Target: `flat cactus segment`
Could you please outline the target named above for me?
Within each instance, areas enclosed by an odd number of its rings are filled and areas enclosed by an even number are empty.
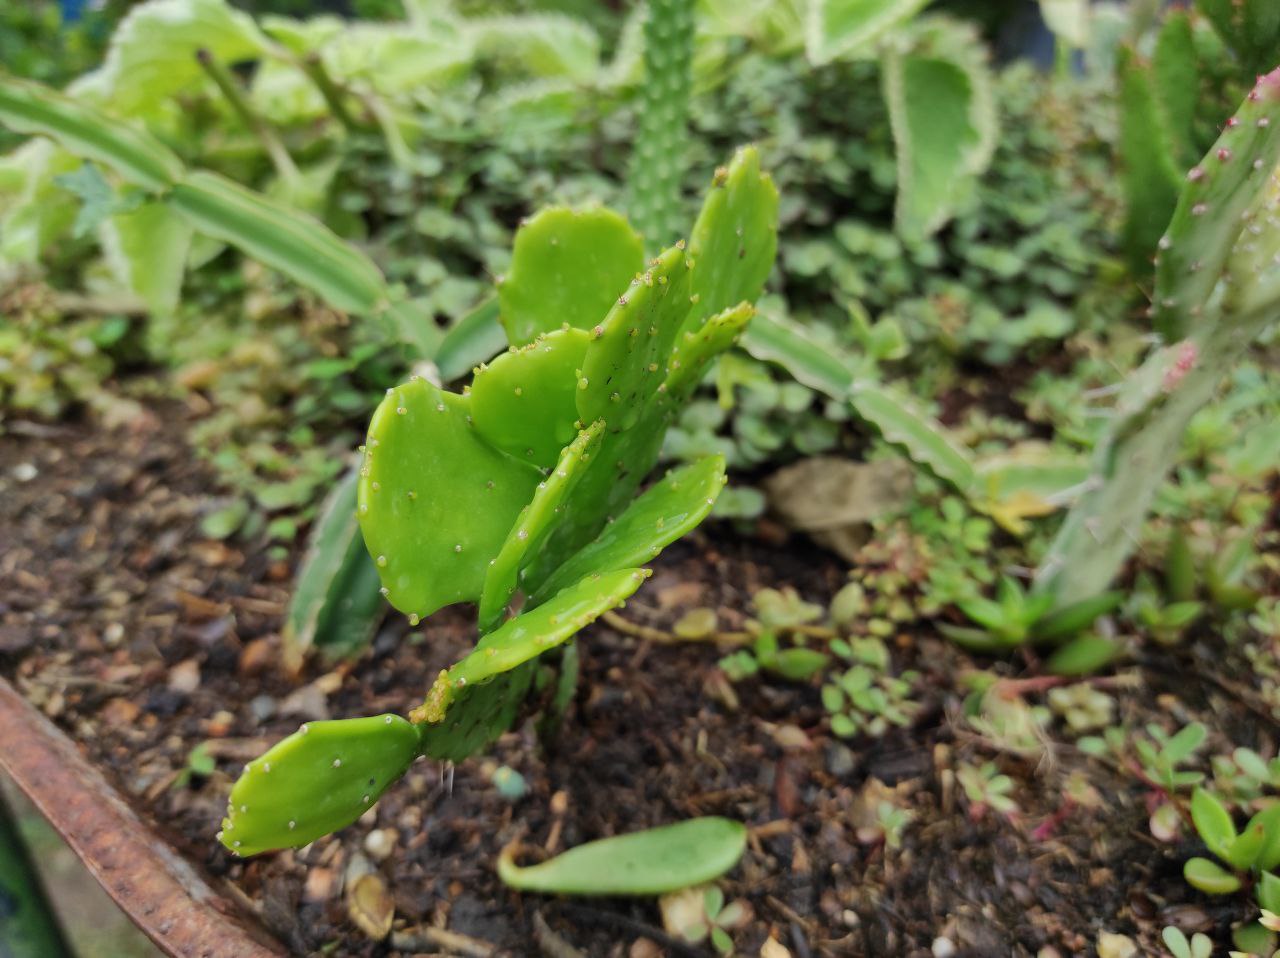
[[[683,401],[698,385],[712,359],[732,347],[755,315],[755,308],[748,302],[742,302],[711,317],[695,331],[685,331],[677,344],[666,384],[666,391],[670,401],[674,403]]]
[[[448,719],[451,704],[459,691],[479,685],[520,666],[570,638],[605,612],[623,603],[651,573],[646,569],[630,568],[602,574],[591,574],[530,611],[511,619],[483,638],[469,655],[437,678],[424,703],[412,716],[415,722],[435,724]]]
[[[761,172],[758,152],[755,147],[745,147],[738,150],[729,166],[718,169],[690,236],[689,251],[693,263],[692,292],[696,298],[691,315],[691,327],[695,328],[704,320],[742,302],[754,303],[762,292],[776,257],[779,201],[778,192],[770,176]]]
[[[573,507],[526,572],[526,582],[538,592],[542,592],[541,584],[567,559],[593,540],[606,523],[623,512],[633,501],[636,491],[657,462],[671,414],[670,404],[655,401],[643,410],[640,420],[633,426],[620,432],[606,431],[599,450],[588,463],[573,493]]]
[[[488,632],[498,623],[507,604],[517,587],[519,570],[527,563],[528,557],[534,556],[563,517],[566,502],[600,444],[604,429],[603,421],[596,421],[563,450],[555,467],[543,482],[539,484],[531,502],[521,511],[497,555],[489,567],[479,605],[479,625],[482,633]]]
[[[425,617],[444,605],[480,598],[490,559],[495,557],[521,509],[529,502],[542,476],[538,470],[499,452],[482,439],[470,422],[470,398],[444,392],[421,378],[390,390],[371,420],[358,491],[358,516],[365,541],[392,605],[411,616]]]
[[[548,469],[557,462],[560,452],[578,433],[578,413],[576,403],[577,375],[582,366],[590,335],[581,329],[566,328],[542,335],[527,345],[511,349],[477,370],[471,386],[471,410],[476,431],[491,444],[520,460]]]
[[[540,594],[551,594],[592,571],[604,571],[635,566],[651,561],[668,545],[695,528],[709,513],[726,481],[724,458],[716,454],[671,471],[636,500],[592,542],[562,565],[540,590]]]
[[[307,723],[247,766],[230,793],[228,810],[218,837],[226,847],[242,857],[281,848],[302,846],[352,823],[369,809],[391,783],[396,782],[420,752],[419,730],[403,718],[388,714],[374,717]]]
[[[482,750],[511,728],[528,693],[537,663],[532,662],[498,675],[485,684],[469,686],[455,693],[442,722],[432,725],[419,725],[423,753],[439,761],[461,761]]]
[[[1168,343],[1185,337],[1206,306],[1230,261],[1237,240],[1246,227],[1244,219],[1280,160],[1280,69],[1259,79],[1204,160],[1189,172],[1173,218],[1159,246],[1153,314],[1156,326]]]
[[[565,322],[572,327],[589,329],[598,324],[633,277],[644,268],[642,239],[620,214],[601,206],[578,210],[565,207],[547,207],[523,223],[515,235],[511,269],[498,284],[500,318],[511,346],[522,346],[534,340],[538,335],[560,329]]]
[[[498,863],[499,876],[509,886],[518,890],[557,894],[598,895],[657,895],[714,880],[736,866],[746,848],[747,829],[740,823],[720,817],[706,817],[585,843],[537,865],[519,868],[512,859],[513,847],[503,851]]]
[[[578,385],[577,406],[583,423],[604,419],[611,433],[635,425],[643,410],[665,379],[674,343],[689,309],[690,277],[683,243],[663,252],[653,262],[649,270],[631,281],[601,323],[593,328]]]

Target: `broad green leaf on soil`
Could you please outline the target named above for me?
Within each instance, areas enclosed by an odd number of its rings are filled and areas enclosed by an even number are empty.
[[[742,824],[723,818],[707,817],[585,843],[537,865],[521,867],[514,862],[514,848],[505,849],[498,862],[499,877],[509,886],[519,890],[555,894],[590,895],[657,895],[714,880],[735,867],[745,850],[747,831]]]
[[[629,508],[604,528],[596,539],[562,565],[540,589],[540,595],[553,593],[593,571],[615,570],[650,562],[664,548],[696,527],[709,513],[726,480],[724,459],[720,456],[710,456],[671,471],[632,503]]]
[[[419,753],[418,729],[402,718],[390,714],[365,718],[307,723],[248,765],[230,792],[227,814],[218,837],[227,848],[244,857],[277,848],[301,846],[353,823],[376,802],[386,788],[399,778]]]
[[[102,224],[101,233],[105,255],[118,277],[142,298],[152,312],[161,315],[174,313],[178,305],[193,231],[186,221],[162,203],[148,203],[135,210],[115,215]]]
[[[635,275],[644,268],[642,240],[621,215],[602,207],[577,210],[564,207],[547,207],[526,221],[516,233],[510,271],[497,283],[501,318],[511,346],[525,345],[540,334],[560,329],[563,325],[590,330],[602,322]]]
[[[517,65],[536,78],[568,78],[580,84],[593,83],[599,68],[600,37],[589,25],[572,17],[554,14],[534,14],[478,18],[467,22],[467,30],[473,38],[478,56],[491,59],[498,67],[507,68]]]
[[[389,391],[371,420],[358,492],[358,514],[365,541],[378,569],[391,604],[412,617],[425,617],[444,605],[480,598],[489,563],[497,554],[521,509],[529,502],[541,477],[537,469],[504,455],[481,438],[472,424],[470,398],[443,391],[418,377]]]
[[[226,65],[259,58],[269,49],[269,42],[248,14],[236,10],[223,0],[154,0],[134,6],[116,29],[106,55],[102,81],[108,96],[105,104],[122,115],[145,116],[161,109],[177,109],[177,96],[190,87],[203,85],[209,82],[195,55],[201,49]]]
[[[163,191],[182,176],[184,167],[177,156],[151,135],[99,111],[90,106],[41,85],[0,76],[0,123],[17,132],[51,137],[70,152],[84,159],[94,160],[112,168],[130,183],[155,192]]]
[[[495,447],[520,460],[546,469],[555,464],[561,450],[577,436],[579,415],[576,402],[578,372],[583,366],[590,336],[585,330],[571,328],[556,330],[542,335],[527,345],[508,350],[477,370],[471,385],[471,405],[476,431]]]
[[[961,492],[966,492],[972,488],[975,476],[971,453],[951,437],[942,425],[915,410],[910,400],[889,388],[867,383],[855,385],[850,393],[850,402],[858,416],[875,426],[886,441],[902,448],[913,461],[925,467]]]
[[[446,672],[440,673],[422,705],[410,714],[414,721],[431,725],[449,721],[451,704],[458,693],[481,684],[518,667],[566,641],[605,612],[623,603],[651,573],[646,569],[632,568],[590,575],[527,612],[509,620],[483,637],[472,652]]]
[[[689,238],[689,257],[692,263],[691,292],[695,299],[686,331],[695,331],[706,318],[743,303],[754,303],[762,293],[776,256],[778,219],[778,193],[770,175],[761,172],[758,151],[752,146],[739,149],[728,167],[718,169]]]
[[[583,423],[604,419],[611,433],[634,426],[665,380],[673,348],[689,309],[690,282],[688,262],[682,244],[669,248],[653,260],[649,270],[631,281],[599,324],[592,331],[578,384],[577,407]]]
[[[923,239],[944,225],[973,195],[978,177],[989,163],[996,143],[997,122],[990,70],[984,60],[983,46],[974,35],[970,44],[961,43],[955,29],[920,30],[909,51],[890,46],[883,59],[883,85],[895,144],[898,172],[895,220],[898,233],[909,239]]]
[[[356,518],[358,469],[350,469],[326,500],[313,527],[296,581],[283,632],[286,664],[296,669],[309,648],[317,646],[330,656],[347,654],[362,648],[385,611],[376,569],[365,547]]]
[[[531,502],[521,511],[497,555],[489,567],[479,605],[479,626],[482,633],[490,631],[498,622],[509,600],[517,589],[519,571],[528,564],[529,557],[536,556],[549,535],[564,518],[566,503],[572,508],[571,495],[592,456],[598,451],[603,434],[604,423],[598,420],[565,447],[554,467],[538,487]]]
[[[340,239],[318,221],[265,198],[215,173],[197,172],[184,177],[171,191],[167,200],[196,230],[232,245],[320,295],[334,308],[367,315],[384,304],[385,290],[381,273],[368,257]]]
[[[809,60],[816,64],[823,64],[835,59],[866,54],[870,45],[877,39],[918,12],[930,0],[807,0],[806,35],[806,50]]]

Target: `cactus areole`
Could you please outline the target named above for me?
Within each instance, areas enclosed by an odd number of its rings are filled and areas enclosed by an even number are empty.
[[[389,391],[371,420],[357,483],[357,517],[387,600],[415,624],[447,604],[477,603],[479,640],[472,651],[433,679],[423,675],[424,699],[406,718],[394,715],[309,723],[249,764],[233,789],[219,839],[240,856],[305,844],[356,821],[419,755],[457,761],[487,746],[516,720],[537,659],[628,598],[650,574],[643,565],[706,517],[725,482],[723,458],[715,455],[677,469],[637,496],[657,459],[666,430],[715,356],[732,346],[746,327],[776,255],[778,197],[753,148],[744,148],[716,176],[688,244],[680,240],[643,265],[639,234],[617,213],[598,208],[545,210],[526,221],[516,236],[512,267],[500,285],[500,318],[512,348],[475,372],[470,386],[455,394],[416,377]],[[524,597],[519,615],[508,613],[518,595]]]

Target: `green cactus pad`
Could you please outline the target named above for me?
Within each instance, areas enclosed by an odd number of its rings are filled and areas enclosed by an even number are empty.
[[[374,559],[390,604],[413,617],[425,617],[444,605],[480,598],[490,560],[496,556],[521,509],[530,501],[541,477],[539,470],[502,454],[483,440],[470,423],[470,397],[448,393],[419,378],[390,391],[372,417],[358,491],[358,516],[366,545]]]
[[[278,848],[302,846],[352,823],[373,805],[389,785],[399,779],[419,753],[419,730],[403,718],[389,714],[374,717],[308,723],[249,764],[231,790],[227,814],[217,838],[229,849],[243,857]]]
[[[639,236],[621,215],[602,206],[579,210],[563,207],[548,207],[524,222],[516,233],[511,268],[498,285],[501,320],[511,346],[522,346],[534,340],[538,335],[560,329],[564,324],[588,330],[599,323],[633,277],[644,268],[643,247]]]
[[[557,462],[561,449],[577,435],[576,383],[590,336],[581,329],[565,328],[541,335],[526,346],[514,348],[478,369],[471,386],[471,411],[477,432],[490,443],[520,460],[548,469]]]
[[[623,603],[651,573],[646,569],[630,568],[603,574],[591,574],[539,606],[512,619],[484,637],[469,655],[437,678],[424,703],[412,716],[415,721],[431,724],[447,721],[455,695],[464,689],[478,685],[518,667],[565,641],[605,612]]]
[[[635,278],[618,299],[601,324],[594,327],[578,384],[577,407],[583,422],[605,419],[610,433],[628,428],[638,422],[643,410],[665,380],[674,342],[689,309],[690,274],[682,243],[661,253],[643,275]]]
[[[443,721],[434,725],[418,725],[421,735],[423,753],[439,761],[461,761],[485,748],[513,726],[528,693],[536,668],[536,662],[531,662],[500,674],[484,684],[469,686],[456,692]]]
[[[1160,240],[1153,314],[1157,328],[1168,343],[1184,338],[1206,306],[1232,256],[1235,245],[1246,225],[1243,220],[1280,160],[1280,69],[1259,79],[1204,160],[1190,171],[1168,230]]]
[[[747,829],[742,824],[725,818],[707,817],[589,842],[534,866],[518,867],[512,859],[513,847],[504,851],[498,862],[499,875],[506,885],[520,890],[557,894],[598,895],[656,895],[711,881],[735,867],[746,849]]]
[[[541,594],[551,594],[592,571],[604,571],[634,566],[650,561],[668,545],[696,527],[708,514],[725,483],[725,460],[717,454],[671,471],[642,495],[592,542],[562,565],[540,590]]]
[[[755,314],[755,308],[748,302],[742,302],[711,317],[695,331],[684,332],[677,346],[666,385],[667,396],[671,402],[680,402],[693,391],[701,380],[711,360],[731,347],[746,328]]]
[[[497,555],[489,567],[479,605],[479,626],[482,633],[490,631],[498,622],[518,584],[518,574],[527,557],[534,556],[563,515],[565,502],[581,477],[585,466],[599,447],[604,427],[603,421],[596,421],[563,450],[552,472],[538,487],[531,502],[522,510]]]
[[[562,563],[592,540],[606,523],[623,512],[631,503],[637,490],[657,462],[671,414],[670,404],[658,402],[659,397],[646,407],[635,425],[620,432],[606,431],[599,450],[588,463],[573,492],[573,507],[551,536],[543,551],[531,564],[526,573],[526,581],[542,593],[541,585]]]
[[[693,263],[692,292],[696,299],[690,318],[690,330],[696,329],[705,319],[743,302],[754,303],[761,293],[773,266],[777,250],[778,192],[770,176],[761,172],[758,152],[753,146],[739,149],[728,167],[718,169],[690,237],[689,252]]]

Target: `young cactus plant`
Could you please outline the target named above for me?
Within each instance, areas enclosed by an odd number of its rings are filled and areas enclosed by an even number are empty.
[[[1280,159],[1280,71],[1261,76],[1204,160],[1188,172],[1175,215],[1159,244],[1153,316],[1168,345],[1151,356],[1122,389],[1108,433],[1098,447],[1086,490],[1070,512],[1039,572],[1036,588],[1053,595],[1056,609],[1094,597],[1106,589],[1138,541],[1138,530],[1155,494],[1177,458],[1183,434],[1193,414],[1211,400],[1222,379],[1276,315],[1280,302],[1280,183],[1275,172]]]
[[[664,433],[715,356],[732,345],[750,319],[776,253],[777,193],[753,148],[744,148],[716,177],[687,245],[681,240],[642,267],[639,238],[626,220],[606,209],[545,210],[524,224],[516,238],[512,269],[500,288],[501,319],[512,348],[475,372],[471,385],[456,395],[417,377],[389,391],[371,421],[357,488],[357,518],[387,599],[415,624],[447,604],[477,602],[480,639],[469,655],[438,675],[408,719],[392,715],[308,724],[250,764],[233,789],[219,839],[239,855],[304,844],[355,821],[418,755],[458,761],[486,746],[513,723],[532,678],[533,661],[630,596],[649,574],[642,566],[707,516],[725,480],[723,459],[713,456],[676,469],[639,496],[637,492],[657,460]]]

